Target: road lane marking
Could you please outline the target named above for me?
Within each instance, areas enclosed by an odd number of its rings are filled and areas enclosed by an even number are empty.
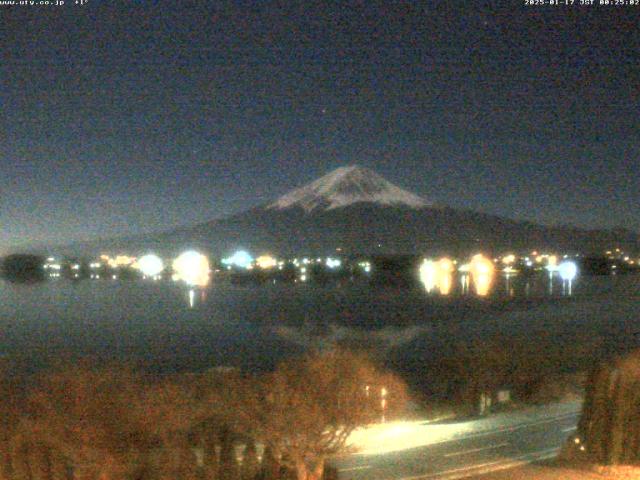
[[[339,469],[339,472],[345,472],[361,470],[373,468],[372,467],[371,465],[363,465],[361,466],[352,467],[341,469]]]
[[[507,446],[510,444],[507,442],[499,444],[490,446],[489,446],[472,449],[456,452],[445,454],[444,457],[451,457],[463,455],[465,454],[478,452],[486,450],[496,449]]]
[[[577,430],[577,426],[573,426],[573,427],[566,428],[561,431],[564,433],[566,433]]]
[[[478,466],[471,466],[465,472],[462,468],[458,472],[452,471],[439,473],[427,478],[443,480],[456,480],[465,478],[472,475],[476,476],[493,472],[515,468],[537,461],[543,460],[556,457],[561,448],[552,448],[528,454],[521,455],[509,461],[495,462],[491,462]]]

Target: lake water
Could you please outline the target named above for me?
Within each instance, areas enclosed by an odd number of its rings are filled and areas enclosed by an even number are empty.
[[[372,287],[364,283],[321,286],[310,284],[283,284],[243,287],[214,280],[206,290],[192,290],[173,282],[90,280],[74,283],[59,279],[33,285],[0,284],[0,353],[22,359],[26,364],[37,366],[63,354],[70,357],[89,356],[100,361],[134,360],[153,370],[199,370],[218,365],[239,366],[253,370],[270,369],[278,359],[312,346],[337,340],[372,346],[382,355],[393,356],[395,362],[413,362],[441,354],[452,344],[460,339],[487,338],[497,334],[535,339],[538,334],[552,334],[561,342],[571,342],[576,335],[599,335],[613,349],[628,349],[639,344],[640,326],[640,276],[579,277],[573,282],[571,296],[557,278],[550,287],[548,276],[542,274],[529,278],[521,276],[496,281],[489,296],[480,298],[470,293],[463,294],[461,284],[448,296],[428,294],[421,288]]]

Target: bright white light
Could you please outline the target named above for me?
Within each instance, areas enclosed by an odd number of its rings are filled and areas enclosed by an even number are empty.
[[[471,261],[471,267],[470,269],[473,282],[476,289],[476,293],[480,296],[486,296],[489,292],[493,281],[494,271],[495,268],[492,262],[481,254],[478,254],[473,257]]]
[[[463,264],[458,267],[458,271],[462,273],[466,273],[470,272],[471,268],[471,264],[467,263],[468,264]]]
[[[455,271],[455,267],[453,263],[450,259],[444,257],[436,262],[428,259],[423,260],[419,270],[420,279],[424,286],[426,291],[430,292],[437,288],[442,295],[448,295],[451,291],[453,276],[453,272]]]
[[[194,251],[187,251],[180,255],[173,263],[173,269],[175,273],[174,278],[181,280],[190,285],[199,286],[206,286],[209,281],[209,262],[206,256]]]
[[[238,267],[247,269],[253,262],[253,257],[247,252],[243,250],[239,250],[230,257],[223,259],[222,263],[226,265],[234,265]]]
[[[561,263],[558,267],[559,274],[563,280],[572,280],[576,277],[577,273],[577,267],[575,263],[570,261],[566,261]]]
[[[326,264],[328,268],[334,269],[340,267],[341,265],[341,261],[338,259],[336,259],[329,257],[326,260]]]
[[[164,265],[161,259],[157,255],[149,254],[142,257],[138,260],[138,267],[144,275],[154,277],[162,272],[164,268]]]
[[[278,262],[275,258],[269,255],[262,255],[256,259],[256,264],[259,268],[264,269],[270,269],[276,266]]]
[[[427,424],[423,421],[409,421],[375,424],[357,429],[350,435],[347,444],[355,450],[358,455],[378,455],[421,447],[451,440],[474,432],[474,424],[470,422],[461,422],[437,424]]]
[[[441,272],[452,274],[455,270],[454,262],[450,259],[446,257],[442,257],[438,262],[438,267]]]
[[[515,262],[516,258],[514,254],[508,254],[502,258],[502,262],[506,265],[509,265]]]
[[[419,271],[420,279],[424,286],[426,291],[429,292],[433,291],[436,285],[437,281],[437,267],[436,263],[428,259],[424,259],[424,260],[420,267]]]

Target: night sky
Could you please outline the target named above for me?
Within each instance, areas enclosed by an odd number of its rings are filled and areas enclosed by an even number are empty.
[[[465,2],[465,8],[451,7],[463,2],[327,2],[324,7],[302,6],[308,2],[163,2],[90,0],[84,7],[0,7],[0,223],[0,253],[34,243],[50,243],[142,232],[204,221],[243,210],[276,197],[341,165],[361,164],[433,202],[549,224],[574,224],[584,227],[627,227],[640,231],[640,7],[524,7],[522,2]]]

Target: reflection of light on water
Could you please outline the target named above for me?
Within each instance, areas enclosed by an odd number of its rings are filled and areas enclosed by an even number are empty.
[[[572,294],[572,281],[570,280],[564,280],[563,283],[563,295],[566,295],[571,296]]]
[[[511,273],[507,273],[505,276],[505,278],[506,292],[508,296],[513,296],[514,293],[512,288],[511,287],[511,279],[512,275]]]
[[[441,274],[439,279],[438,286],[439,291],[441,295],[446,295],[450,294],[452,288],[453,278],[452,274]]]
[[[471,259],[470,270],[477,296],[486,296],[490,291],[495,271],[494,263],[492,262],[481,254],[477,254]]]
[[[462,293],[464,294],[468,294],[469,292],[470,281],[469,276],[468,274],[464,273],[461,277],[461,281]]]
[[[199,290],[191,288],[188,292],[188,300],[189,308],[194,308],[198,304],[202,304],[206,301],[207,295],[207,290]]]
[[[426,291],[430,293],[437,288],[440,294],[444,295],[448,295],[451,291],[453,280],[453,276],[454,266],[452,261],[447,258],[441,258],[439,261],[435,262],[431,260],[425,259],[420,268],[420,279],[424,286]]]
[[[453,282],[453,274],[455,267],[452,261],[448,258],[444,257],[439,260],[438,265],[439,276],[438,279],[438,289],[442,295],[448,295],[451,291],[452,286]]]

